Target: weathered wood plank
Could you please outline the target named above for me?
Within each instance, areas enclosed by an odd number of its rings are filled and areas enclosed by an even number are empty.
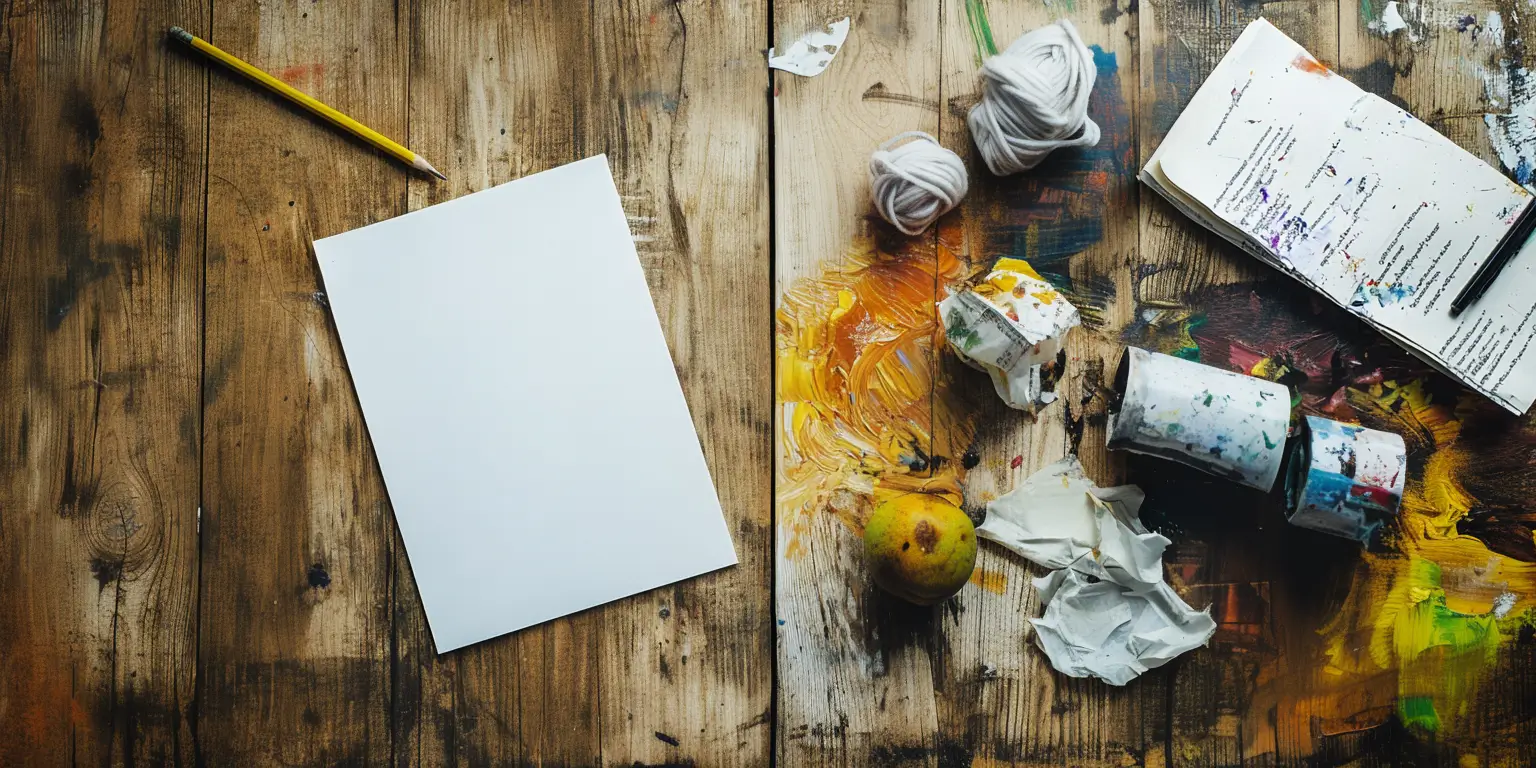
[[[1277,505],[1260,494],[1156,459],[1127,458],[1127,476],[1148,491],[1144,518],[1174,541],[1165,557],[1171,580],[1193,606],[1210,605],[1219,626],[1208,650],[1195,651],[1171,666],[1171,729],[1167,759],[1190,765],[1233,765],[1250,759],[1269,764],[1280,754],[1275,729],[1265,726],[1267,711],[1256,711],[1256,680],[1280,665],[1275,639],[1280,633],[1306,631],[1286,624],[1287,616],[1275,606],[1314,597],[1287,592],[1291,548],[1306,546],[1316,552],[1332,551],[1330,544],[1285,526]],[[1141,2],[1139,165],[1149,157],[1202,82],[1248,23],[1261,14],[1327,63],[1338,60],[1338,3],[1330,0],[1264,5]],[[1124,334],[1127,343],[1188,356],[1201,354],[1189,334],[1205,320],[1208,287],[1274,276],[1251,259],[1204,230],[1148,190],[1141,198],[1141,258],[1133,275],[1134,323]]]
[[[1111,1],[1101,4],[947,3],[944,21],[944,143],[967,159],[973,188],[964,205],[964,251],[968,274],[983,272],[1000,256],[1026,259],[1068,295],[1083,315],[1084,325],[1070,336],[1058,401],[1032,417],[1001,405],[986,378],[946,357],[953,379],[972,393],[980,408],[974,453],[978,461],[966,477],[966,506],[979,520],[987,503],[1047,464],[1076,452],[1092,476],[1107,485],[1119,481],[1119,462],[1104,450],[1105,371],[1113,372],[1121,346],[1118,331],[1131,323],[1133,272],[1138,253],[1138,185],[1136,181],[1137,67],[1135,3],[1121,6]],[[980,588],[961,591],[957,621],[944,624],[941,725],[946,740],[982,761],[1092,765],[1147,764],[1165,759],[1167,674],[1153,671],[1123,688],[1059,675],[1035,645],[1029,618],[1040,615],[1038,599],[1028,580],[1045,572],[984,541],[978,562]],[[980,97],[979,68],[992,45],[1001,50],[1022,34],[1060,19],[1069,19],[1093,51],[1098,72],[1089,112],[1102,131],[1101,143],[1091,148],[1064,150],[1023,175],[993,177],[975,149],[964,117]]]
[[[383,763],[390,757],[391,542],[394,526],[327,308],[310,241],[396,215],[404,211],[407,170],[246,82],[220,72],[214,76],[211,104],[204,405],[205,431],[199,728],[201,760],[220,765]],[[388,4],[376,3],[265,5],[258,10],[216,5],[208,38],[392,137],[406,138],[406,69],[403,22]]]
[[[805,32],[848,14],[853,32],[829,69],[813,79],[775,72],[775,293],[777,309],[776,566],[778,763],[784,765],[935,764],[938,728],[933,657],[942,611],[909,606],[873,588],[865,575],[859,529],[871,503],[871,486],[900,471],[890,457],[858,459],[847,447],[824,452],[794,426],[798,418],[826,421],[833,432],[849,426],[831,410],[881,396],[862,388],[853,362],[832,363],[833,334],[848,335],[823,318],[838,305],[846,280],[885,280],[908,289],[899,296],[871,286],[864,293],[903,303],[885,314],[893,318],[911,317],[911,330],[893,340],[848,340],[868,366],[912,352],[895,375],[912,379],[885,407],[894,413],[926,413],[932,397],[931,343],[938,262],[933,234],[906,240],[872,216],[867,175],[868,156],[885,139],[908,130],[938,131],[940,94],[940,7],[938,2],[774,3],[774,44],[784,48]],[[888,424],[874,405],[869,429],[889,452],[905,454],[913,477],[926,474],[937,449],[927,433],[901,416]],[[836,386],[832,395],[817,403],[806,392]],[[826,380],[812,389],[796,379],[801,375]],[[961,457],[943,455],[953,466]]]
[[[767,766],[771,759],[772,642],[771,421],[770,271],[767,77],[762,56],[768,36],[768,3],[649,2],[601,4],[593,23],[595,87],[604,108],[591,115],[589,129],[609,155],[660,318],[738,554],[735,567],[604,607],[599,642],[603,764]]]
[[[481,644],[446,657],[434,657],[405,558],[397,564],[396,761],[399,765],[504,762],[583,765],[768,763],[770,700],[768,400],[767,293],[766,79],[759,56],[766,35],[765,6],[657,3],[572,11],[566,5],[428,4],[413,10],[412,139],[450,175],[449,184],[413,186],[412,207],[426,205],[598,153],[607,153],[742,562],[734,568]],[[551,274],[545,284],[555,290],[562,276]]]
[[[412,7],[411,24],[411,140],[449,176],[449,182],[412,184],[410,204],[413,210],[601,152],[604,147],[591,139],[585,120],[595,107],[590,9],[546,2],[509,6],[500,2],[432,3]],[[508,764],[598,765],[601,759],[597,703],[603,687],[597,669],[598,613],[590,611],[436,657],[404,550],[396,547],[396,696],[400,701],[394,725],[397,765]],[[539,278],[542,286],[552,287],[564,273]],[[412,698],[419,693],[420,707],[412,711]]]
[[[202,236],[207,78],[201,66],[169,51],[162,43],[165,20],[194,24],[206,21],[206,5],[165,1],[137,5],[8,3],[0,17],[0,456],[0,717],[0,765],[191,763],[196,609]]]

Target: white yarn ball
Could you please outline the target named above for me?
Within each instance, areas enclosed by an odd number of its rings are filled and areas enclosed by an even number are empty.
[[[968,191],[968,176],[963,162],[957,154],[941,145],[929,133],[910,131],[897,135],[884,143],[871,155],[869,167],[874,204],[881,216],[904,234],[913,235],[920,233],[941,216],[956,206]]]
[[[1096,145],[1100,137],[1100,129],[1087,115],[1088,99],[1096,78],[1096,68],[1092,54],[1069,21],[1062,20],[1023,35],[999,55],[988,58],[982,66],[983,100],[970,111],[967,124],[988,167],[995,175],[1007,175],[1035,167],[1055,148]]]

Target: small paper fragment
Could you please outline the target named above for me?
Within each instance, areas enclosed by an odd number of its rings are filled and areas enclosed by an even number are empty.
[[[1042,376],[1045,366],[1054,364],[1068,331],[1080,324],[1079,311],[1023,260],[1002,258],[984,280],[972,288],[952,293],[938,305],[949,345],[963,362],[989,374],[998,395],[1012,408],[1031,412],[1056,400],[1055,394],[1043,390]]]
[[[793,42],[782,55],[777,55],[775,47],[768,50],[768,67],[811,78],[824,71],[844,45],[850,29],[850,17],[830,23],[825,29],[811,31]]]
[[[1039,471],[1014,490],[988,504],[988,519],[977,529],[977,533],[1053,571],[1034,582],[1044,607],[1044,614],[1033,622],[1037,643],[1058,671],[1074,677],[1095,677],[1119,686],[1185,652],[1206,644],[1216,627],[1208,611],[1193,611],[1163,579],[1162,556],[1169,540],[1142,527],[1138,514],[1144,496],[1135,485],[1101,489],[1085,476],[1076,457],[1068,457]]]

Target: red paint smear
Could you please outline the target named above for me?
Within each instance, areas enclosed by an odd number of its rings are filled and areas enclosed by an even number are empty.
[[[1241,344],[1233,343],[1229,349],[1229,362],[1239,367],[1243,373],[1251,375],[1254,367],[1267,356]]]
[[[1016,469],[1020,468],[1023,463],[1023,459],[1022,455],[1017,455],[1011,460],[1010,464],[1011,468]]]
[[[278,75],[281,80],[291,83],[301,81],[312,80],[316,82],[321,80],[326,68],[324,63],[315,63],[313,64],[304,64],[287,67],[279,71]]]
[[[1373,503],[1383,507],[1390,508],[1395,507],[1394,496],[1389,490],[1377,487],[1356,485],[1351,488],[1351,496],[1364,498]]]
[[[1292,60],[1292,66],[1301,71],[1326,77],[1331,77],[1334,73],[1325,66],[1305,53],[1300,53]]]

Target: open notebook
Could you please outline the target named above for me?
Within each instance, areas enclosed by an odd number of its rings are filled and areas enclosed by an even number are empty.
[[[1529,243],[1509,264],[1487,294],[1458,317],[1451,317],[1449,306],[1532,196],[1525,190],[1408,113],[1336,75],[1264,19],[1251,22],[1194,97],[1141,172],[1140,178],[1191,218],[1344,307],[1426,361],[1519,415],[1536,400],[1536,355],[1529,354],[1536,334],[1536,246]]]

